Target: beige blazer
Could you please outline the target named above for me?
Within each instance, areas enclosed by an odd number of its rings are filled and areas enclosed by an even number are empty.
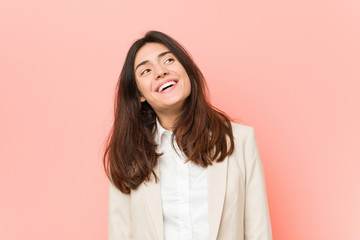
[[[263,170],[258,150],[253,127],[232,123],[235,145],[234,153],[221,162],[208,167],[208,208],[210,240],[272,240],[272,235]],[[111,184],[109,192],[108,240],[164,240],[162,205],[160,183],[155,183],[154,178],[150,182],[142,183],[137,190],[132,190],[130,195],[123,194]],[[155,166],[155,171],[159,178],[159,167]]]

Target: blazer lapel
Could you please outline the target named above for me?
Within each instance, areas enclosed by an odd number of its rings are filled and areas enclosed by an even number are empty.
[[[216,240],[218,234],[220,222],[222,214],[226,188],[227,169],[228,163],[228,156],[221,162],[213,163],[213,165],[208,167],[208,171],[207,175],[208,179],[208,208],[209,220],[210,240]]]
[[[143,187],[146,195],[146,198],[143,199],[148,203],[149,210],[153,221],[154,228],[158,237],[157,239],[164,239],[163,228],[163,219],[162,206],[161,191],[159,179],[157,183],[155,182],[155,178],[152,176],[151,180],[143,183]],[[157,164],[154,169],[155,173],[159,178],[159,164]]]

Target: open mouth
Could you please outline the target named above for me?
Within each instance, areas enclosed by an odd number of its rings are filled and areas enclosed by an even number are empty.
[[[165,83],[159,87],[158,91],[159,93],[164,91],[169,88],[177,84],[177,82],[175,81],[169,81]]]

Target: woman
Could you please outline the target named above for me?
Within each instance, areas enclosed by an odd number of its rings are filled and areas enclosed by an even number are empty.
[[[262,240],[272,239],[270,222],[262,167],[257,147],[253,128],[231,122],[225,114],[211,106],[206,97],[206,85],[203,75],[184,48],[175,40],[160,32],[151,31],[132,45],[127,55],[118,83],[115,104],[115,117],[113,127],[109,136],[104,157],[104,164],[107,175],[111,181],[109,196],[109,224],[108,231],[110,240],[136,239],[143,240],[147,239],[156,240],[160,239],[173,240],[177,239]]]

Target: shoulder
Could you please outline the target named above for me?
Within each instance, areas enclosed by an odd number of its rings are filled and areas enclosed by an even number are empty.
[[[250,138],[250,139],[255,137],[254,127],[238,123],[232,122],[231,121],[232,130],[234,138],[234,141],[238,142],[245,141]]]
[[[242,124],[231,122],[233,135],[234,143],[234,155],[241,155],[247,157],[248,160],[253,159],[254,156],[257,157],[258,153],[257,141],[256,139],[254,127]],[[250,153],[253,156],[249,157]]]
[[[234,140],[234,151],[232,156],[244,163],[243,167],[252,166],[256,165],[260,163],[260,156],[254,129],[254,127],[236,123],[231,122]]]

